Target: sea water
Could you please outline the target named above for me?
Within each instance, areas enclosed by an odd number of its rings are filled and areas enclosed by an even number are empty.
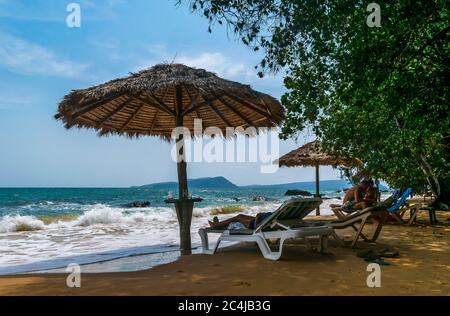
[[[0,274],[21,273],[63,268],[72,262],[84,265],[146,255],[150,258],[157,258],[155,262],[165,262],[165,258],[171,258],[178,249],[179,235],[176,213],[172,205],[165,204],[164,200],[168,194],[168,190],[159,190],[138,188],[48,189],[0,189]],[[197,232],[199,228],[207,226],[215,208],[230,205],[239,205],[243,209],[238,212],[253,215],[262,212],[274,211],[287,197],[284,196],[286,189],[241,188],[222,190],[193,190],[191,194],[204,198],[203,202],[196,204],[193,214],[192,227],[192,241],[195,248],[201,243]],[[337,192],[340,188],[328,188],[322,194],[328,197],[322,206],[322,214],[330,214],[329,204],[341,202],[342,193]],[[144,208],[126,208],[125,205],[135,201],[150,201],[152,206]],[[267,201],[254,201],[255,196],[264,196]],[[221,220],[236,214],[219,214]],[[169,254],[161,259],[163,253]]]

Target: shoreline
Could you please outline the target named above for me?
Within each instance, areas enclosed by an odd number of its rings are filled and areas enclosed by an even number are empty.
[[[26,275],[53,274],[62,274],[66,273],[66,269],[69,264],[76,263],[81,267],[82,273],[115,273],[144,271],[158,266],[178,260],[182,256],[177,245],[162,245],[158,246],[139,247],[137,248],[154,249],[133,254],[126,254],[114,256],[115,252],[121,253],[125,249],[119,249],[104,253],[95,253],[72,257],[59,258],[45,262],[39,262],[16,266],[0,267],[0,277],[4,277]],[[75,258],[93,256],[97,257],[108,254],[112,254],[110,258],[102,260],[89,262],[89,261],[83,263],[77,262]],[[202,253],[202,249],[200,244],[194,244],[192,250],[193,255]],[[221,249],[231,246],[235,242],[223,242],[220,246]],[[32,266],[38,266],[46,263],[53,267],[41,268],[32,268]],[[211,242],[216,242],[212,238]]]
[[[130,249],[118,249],[106,252],[98,253],[91,253],[83,255],[59,258],[27,264],[12,266],[0,267],[0,276],[7,276],[25,274],[58,273],[64,273],[66,266],[72,263],[79,264],[83,269],[87,268],[90,270],[99,270],[95,267],[108,264],[113,266],[117,262],[116,266],[116,271],[109,271],[112,272],[127,272],[136,271],[127,267],[123,268],[120,261],[132,261],[129,259],[136,258],[158,256],[162,257],[167,253],[169,257],[173,257],[173,253],[180,254],[177,245],[157,245],[155,246],[138,247]],[[158,260],[149,260],[147,264],[149,268],[159,265]],[[197,249],[200,247],[196,245],[193,249]],[[94,259],[89,260],[89,258],[98,258]],[[103,259],[99,259],[102,257],[106,257]]]

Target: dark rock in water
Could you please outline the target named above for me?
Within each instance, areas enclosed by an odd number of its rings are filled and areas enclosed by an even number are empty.
[[[285,196],[294,196],[298,195],[303,196],[314,196],[310,192],[302,190],[288,190],[285,194]]]
[[[147,201],[138,201],[136,202],[128,203],[122,206],[125,208],[142,208],[149,207],[151,206],[151,202]]]
[[[232,200],[236,202],[242,201],[241,200],[241,199],[236,197],[232,198]]]

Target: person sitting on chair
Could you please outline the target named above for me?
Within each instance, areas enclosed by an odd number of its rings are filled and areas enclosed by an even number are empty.
[[[366,190],[363,197],[363,204],[359,206],[363,209],[370,207],[374,205],[378,202],[379,194],[379,193],[378,189],[374,186],[372,181],[370,179],[371,184]]]
[[[363,209],[367,207],[368,203],[372,203],[369,200],[365,201],[364,199],[366,195],[367,190],[372,187],[372,182],[369,180],[362,180],[361,183],[349,189],[346,193],[343,202],[343,210],[346,212],[353,212],[357,210]],[[372,197],[370,194],[369,198],[372,199]]]

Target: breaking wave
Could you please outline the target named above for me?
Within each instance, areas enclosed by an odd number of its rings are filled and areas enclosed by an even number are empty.
[[[22,232],[27,231],[35,231],[45,229],[45,225],[44,222],[32,216],[22,216],[19,215],[15,216],[6,216],[0,219],[0,233]]]
[[[96,225],[110,225],[119,224],[127,225],[149,221],[166,220],[176,220],[173,209],[167,208],[153,208],[143,209],[139,211],[133,211],[101,205],[95,205],[89,210],[78,216],[73,214],[68,214],[53,216],[47,216],[37,217],[33,216],[9,215],[0,218],[0,233],[9,233],[16,232],[35,231],[47,229],[63,228],[80,226],[85,227]]]
[[[167,223],[176,224],[177,220],[175,212],[171,207],[152,207],[137,209],[126,209],[99,204],[95,205],[91,205],[85,212],[80,215],[72,214],[61,214],[53,216],[37,216],[8,215],[0,218],[0,234],[17,232],[36,231],[50,229],[62,229],[70,227],[86,227],[98,225],[106,226],[111,225],[128,226],[141,223]],[[274,210],[282,202],[271,202],[253,206],[242,205],[242,209],[236,209],[245,214],[253,215],[259,212],[269,212]],[[193,215],[194,218],[201,218],[211,216],[211,211],[217,209],[217,205],[200,208],[194,208]],[[234,214],[226,214],[230,217]]]

